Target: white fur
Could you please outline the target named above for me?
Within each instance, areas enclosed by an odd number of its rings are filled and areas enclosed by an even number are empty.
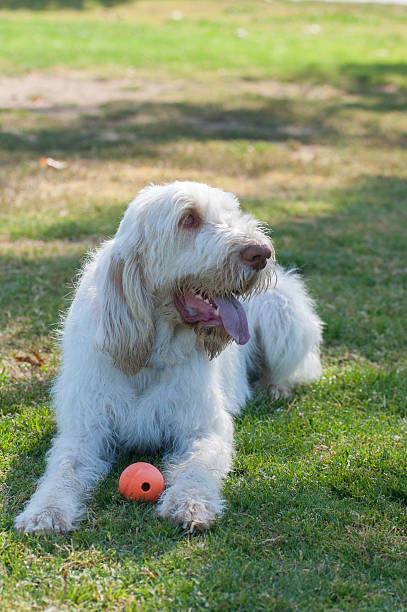
[[[248,244],[272,245],[255,220],[240,211],[237,199],[231,194],[197,183],[177,182],[169,185],[148,187],[129,205],[114,239],[105,243],[88,260],[66,319],[62,336],[62,367],[53,391],[58,431],[47,457],[47,468],[35,493],[15,522],[17,528],[28,532],[49,530],[64,531],[74,528],[84,512],[84,502],[101,476],[107,473],[118,449],[134,449],[139,453],[164,450],[166,488],[157,505],[158,514],[190,529],[209,527],[222,509],[221,484],[231,467],[233,446],[233,415],[238,413],[252,393],[248,375],[277,395],[285,392],[296,382],[315,379],[320,375],[319,346],[321,339],[321,325],[301,280],[293,274],[277,269],[277,284],[259,293],[273,276],[272,260],[261,272],[253,271],[238,258],[241,248]],[[194,330],[183,322],[173,303],[174,289],[185,279],[226,293],[242,289],[252,339],[242,348],[234,342],[226,345],[218,356],[211,360]],[[198,229],[179,229],[180,215],[191,208],[198,212],[202,222]]]

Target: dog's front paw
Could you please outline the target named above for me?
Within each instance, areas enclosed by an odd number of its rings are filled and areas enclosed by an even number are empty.
[[[15,523],[16,529],[25,533],[32,533],[37,532],[44,533],[53,531],[57,533],[64,533],[73,529],[73,523],[60,508],[54,507],[47,507],[40,510],[29,509],[29,508],[24,511],[16,518]]]
[[[157,511],[160,516],[182,526],[183,529],[188,529],[191,533],[195,530],[203,530],[209,528],[214,522],[217,516],[222,510],[223,502],[219,499],[210,501],[204,497],[200,498],[197,496],[193,498],[187,495],[175,486],[167,489],[160,499]]]

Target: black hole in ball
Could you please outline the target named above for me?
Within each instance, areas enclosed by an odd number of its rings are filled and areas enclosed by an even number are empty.
[[[142,490],[146,492],[147,491],[150,489],[150,483],[146,482],[144,482],[141,486]]]

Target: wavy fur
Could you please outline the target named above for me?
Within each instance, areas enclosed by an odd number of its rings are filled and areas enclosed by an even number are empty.
[[[239,252],[248,245],[264,245],[274,254],[271,242],[255,218],[241,213],[237,199],[231,194],[198,183],[179,182],[145,188],[128,207],[114,239],[103,244],[86,263],[62,332],[62,367],[52,391],[58,431],[47,457],[47,468],[34,495],[16,521],[16,527],[27,532],[50,530],[65,531],[74,528],[84,513],[84,503],[98,480],[106,473],[121,448],[142,452],[163,450],[166,488],[157,506],[159,515],[190,529],[209,527],[224,507],[220,487],[231,466],[233,449],[233,415],[238,413],[258,385],[277,395],[287,392],[295,382],[316,379],[320,374],[319,347],[321,340],[321,323],[300,277],[279,268],[276,287],[273,255],[264,269],[257,272],[239,259]],[[247,317],[252,340],[239,348],[223,330],[185,324],[173,303],[176,291],[203,290],[209,295],[240,295]],[[185,231],[180,221],[191,209],[197,216],[199,227]]]

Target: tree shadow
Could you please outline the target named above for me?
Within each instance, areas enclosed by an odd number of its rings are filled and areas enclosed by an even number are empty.
[[[335,138],[336,134],[324,124],[324,116],[299,117],[288,100],[282,100],[263,101],[254,108],[250,106],[227,110],[220,104],[195,104],[183,102],[167,103],[134,103],[126,101],[117,101],[99,106],[92,114],[78,114],[77,118],[68,120],[62,125],[33,128],[16,133],[4,130],[0,134],[0,148],[6,152],[23,152],[65,156],[80,155],[86,158],[106,159],[143,156],[153,158],[157,156],[159,146],[182,140],[191,140],[202,142],[215,139],[230,140],[247,139],[279,142],[295,137],[307,143]],[[40,111],[48,114],[48,108]]]
[[[347,142],[349,137],[341,128],[342,112],[362,110],[381,112],[403,110],[404,98],[402,93],[392,95],[376,90],[355,100],[309,101],[283,98],[273,99],[252,96],[238,108],[225,108],[223,104],[175,102],[133,102],[126,100],[112,102],[98,106],[92,111],[79,108],[69,117],[52,121],[59,112],[58,107],[36,109],[26,108],[32,117],[46,115],[50,124],[44,127],[42,120],[39,125],[23,129],[18,132],[3,130],[0,134],[0,148],[5,157],[11,153],[46,154],[68,158],[72,156],[103,160],[141,157],[152,158],[159,157],[159,146],[185,140],[203,142],[214,140],[232,141],[241,140],[272,142],[285,142],[295,140],[303,144],[323,144],[334,145]],[[372,121],[364,124],[363,131],[352,133],[352,140],[382,147],[404,146],[406,135]]]
[[[51,384],[51,379],[46,376],[38,376],[34,375],[29,375],[22,380],[9,380],[1,383],[0,411],[0,415],[10,415],[15,414],[20,411],[23,404],[30,404],[34,406],[42,402],[47,395]]]
[[[318,218],[307,218],[292,222],[286,222],[274,228],[277,256],[283,264],[293,265],[311,279],[313,292],[317,299],[322,317],[327,324],[324,334],[325,344],[329,349],[341,351],[345,347],[365,358],[380,362],[385,354],[397,361],[403,354],[405,343],[405,331],[402,324],[407,254],[405,247],[405,229],[407,222],[407,180],[403,177],[377,176],[360,177],[351,187],[334,190],[322,196],[331,204],[331,212]],[[315,197],[321,197],[320,189]]]
[[[389,62],[381,62],[357,63],[352,63],[340,64],[340,72],[345,76],[351,80],[351,87],[364,95],[366,86],[374,87],[387,82],[392,78],[397,77],[407,77],[407,67],[405,63]]]

